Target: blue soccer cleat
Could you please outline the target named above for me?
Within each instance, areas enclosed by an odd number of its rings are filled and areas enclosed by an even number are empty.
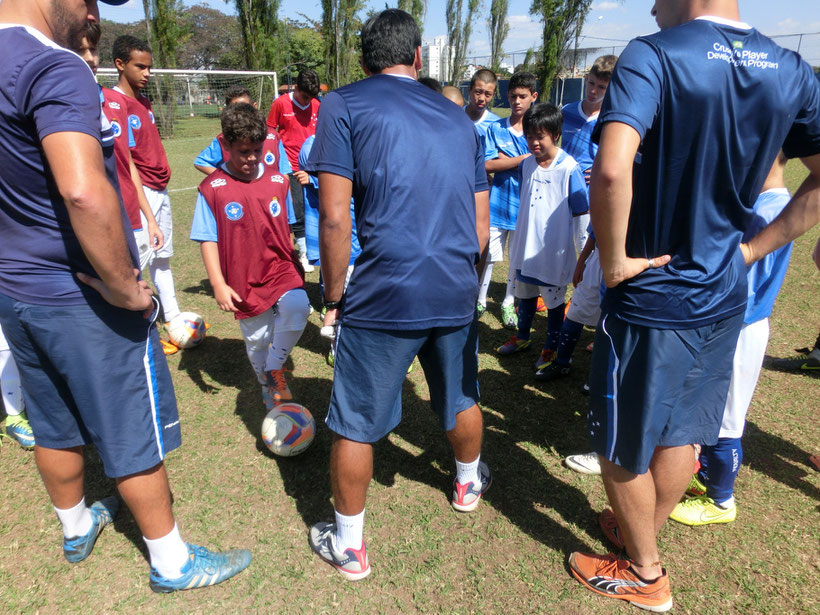
[[[17,440],[21,447],[27,450],[33,449],[35,445],[35,440],[34,435],[26,416],[24,412],[18,415],[8,415],[5,420],[5,431],[11,437]]]
[[[213,552],[204,547],[187,543],[189,554],[189,560],[181,570],[183,576],[173,579],[165,578],[152,568],[150,572],[149,586],[154,592],[167,593],[216,585],[234,576],[248,567],[251,561],[251,554],[249,550],[239,549],[222,552]]]
[[[89,508],[92,519],[92,527],[85,535],[72,538],[64,538],[63,552],[67,561],[71,563],[77,563],[87,558],[93,549],[95,543],[103,528],[111,523],[119,510],[120,504],[117,496],[110,496],[92,504]]]

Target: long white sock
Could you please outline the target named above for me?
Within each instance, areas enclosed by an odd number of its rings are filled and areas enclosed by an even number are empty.
[[[275,331],[272,343],[268,351],[265,366],[266,371],[281,369],[293,348],[299,340],[302,334],[302,330],[297,331]]]
[[[349,548],[359,550],[363,543],[363,527],[365,510],[359,513],[351,516],[343,515],[335,511],[336,529],[334,536],[334,542],[337,550],[343,552]]]
[[[487,262],[484,270],[481,276],[478,299],[478,303],[486,307],[488,291],[491,279],[493,268],[493,262]]]
[[[732,508],[734,505],[734,498],[732,495],[730,498],[722,502],[719,502],[715,501],[715,503],[718,507],[726,509]]]
[[[306,325],[309,309],[309,303],[307,295],[303,289],[294,289],[282,295],[276,304],[272,339],[265,363],[265,371],[281,369],[290,353],[300,338]]]
[[[478,487],[482,486],[478,473],[478,469],[480,458],[480,454],[474,461],[467,463],[462,463],[456,459],[457,473],[456,481],[460,484],[465,485],[470,482],[472,482]]]
[[[90,530],[93,524],[93,520],[89,509],[86,505],[84,497],[78,504],[68,509],[61,509],[53,507],[61,523],[63,532],[65,538],[75,538],[87,534]]]
[[[180,309],[176,298],[173,274],[170,267],[170,258],[156,258],[149,264],[149,271],[153,282],[156,288],[163,311],[165,321],[168,322],[180,313]]]
[[[507,282],[504,299],[502,303],[502,307],[514,304],[514,272],[510,271],[508,275]]]
[[[22,394],[19,372],[10,350],[0,350],[0,388],[2,388],[3,403],[7,414],[11,416],[16,416],[22,413],[24,408]]]
[[[166,535],[157,539],[148,539],[143,537],[149,552],[150,564],[161,576],[170,579],[174,579],[182,576],[181,568],[189,561],[189,552],[187,546],[181,537],[176,522],[173,529]]]

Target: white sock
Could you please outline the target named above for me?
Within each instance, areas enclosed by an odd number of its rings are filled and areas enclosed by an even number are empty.
[[[180,313],[180,309],[176,298],[173,274],[170,267],[170,258],[155,258],[149,266],[151,278],[156,288],[163,311],[165,321],[168,322]]]
[[[363,543],[363,528],[365,509],[359,513],[351,516],[344,516],[335,510],[336,528],[334,538],[335,548],[339,551],[343,552],[349,548],[359,550]]]
[[[189,550],[180,535],[176,522],[174,527],[167,535],[157,539],[148,539],[143,537],[149,552],[150,564],[162,577],[173,579],[183,576],[181,570],[189,560]]]
[[[722,502],[715,502],[716,505],[721,508],[725,509],[729,509],[733,507],[735,503],[734,502],[734,498],[732,495],[730,498]]]
[[[10,416],[16,416],[22,413],[24,405],[23,404],[21,384],[17,367],[10,350],[0,350],[0,388],[2,388],[3,403],[5,408],[6,414]]]
[[[502,307],[508,306],[514,304],[514,273],[510,272],[508,276],[504,299],[502,303]]]
[[[486,264],[480,280],[480,286],[479,290],[478,301],[482,306],[486,307],[488,290],[490,285],[493,268],[493,262],[487,262]]]
[[[265,366],[266,371],[281,369],[293,348],[299,340],[306,325],[309,312],[309,303],[307,295],[303,289],[296,289],[285,292],[279,299],[274,307],[275,311],[273,326],[273,334],[270,347],[268,351]]]
[[[266,371],[281,369],[293,348],[299,340],[302,334],[302,330],[296,331],[275,331],[272,343],[268,351],[265,366]]]
[[[307,258],[306,245],[306,237],[301,237],[296,239],[297,249],[301,258]]]
[[[53,507],[62,525],[63,533],[65,538],[73,538],[83,536],[89,532],[93,524],[93,520],[89,509],[86,505],[83,497],[78,504],[71,508],[67,509],[61,509]]]
[[[472,481],[476,487],[481,487],[481,482],[478,473],[478,469],[480,458],[480,454],[473,462],[463,463],[456,459],[457,473],[456,481],[460,484],[465,485]]]

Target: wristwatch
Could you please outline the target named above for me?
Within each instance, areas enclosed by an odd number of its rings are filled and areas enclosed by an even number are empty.
[[[323,293],[322,298],[322,305],[326,310],[330,310],[339,309],[341,304],[341,299],[334,301],[328,301]]]

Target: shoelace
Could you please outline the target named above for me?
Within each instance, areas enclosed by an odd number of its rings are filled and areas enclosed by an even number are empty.
[[[273,378],[276,385],[276,390],[283,390],[287,388],[287,384],[284,375],[283,370],[271,370],[271,374]]]

